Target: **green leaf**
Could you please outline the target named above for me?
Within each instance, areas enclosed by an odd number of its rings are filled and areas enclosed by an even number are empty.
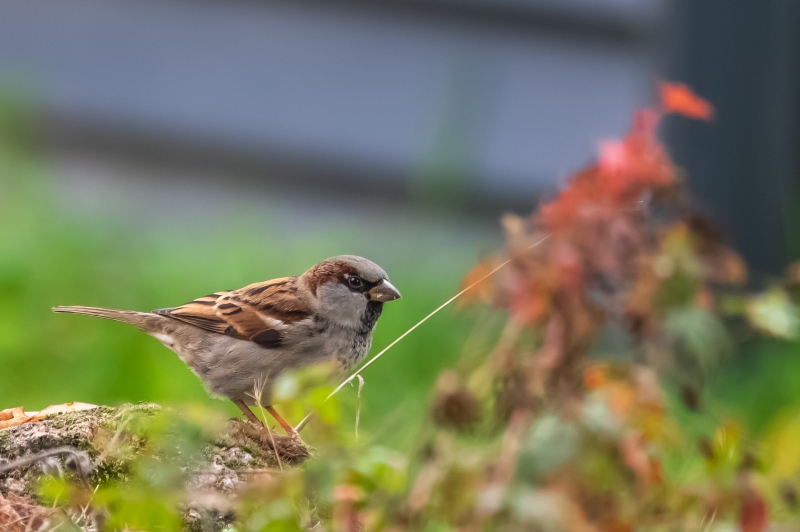
[[[524,441],[519,456],[517,466],[517,473],[518,477],[529,482],[538,482],[544,474],[563,464],[573,457],[578,447],[578,428],[572,423],[566,422],[553,415],[540,418],[533,426]]]
[[[709,312],[696,307],[682,307],[671,310],[665,319],[664,327],[672,346],[675,368],[682,380],[694,381],[699,379],[701,384],[705,378],[711,375],[731,348],[732,343],[725,328],[718,318]]]
[[[800,309],[794,305],[786,291],[781,288],[775,287],[764,293],[752,297],[747,306],[746,315],[752,326],[763,333],[783,339],[795,339],[800,337]]]
[[[332,387],[327,386],[315,388],[310,394],[309,400],[313,408],[317,413],[319,417],[324,423],[333,424],[337,423],[339,419],[339,406],[337,397],[335,396],[328,398],[333,389]]]

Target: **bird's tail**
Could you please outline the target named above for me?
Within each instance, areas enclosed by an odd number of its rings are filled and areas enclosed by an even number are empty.
[[[134,311],[113,309],[96,307],[76,306],[58,306],[51,309],[57,313],[66,313],[83,314],[126,323],[133,325],[142,330],[149,331],[153,329],[154,321],[159,321],[158,316],[151,313]]]

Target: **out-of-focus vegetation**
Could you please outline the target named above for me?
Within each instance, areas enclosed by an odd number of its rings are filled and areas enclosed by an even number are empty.
[[[447,223],[427,224],[425,216],[392,213],[363,220],[345,213],[334,221],[314,227],[293,225],[307,216],[293,212],[290,220],[282,220],[266,212],[255,212],[265,204],[253,202],[225,213],[209,212],[210,223],[196,224],[183,220],[181,213],[156,223],[128,212],[116,219],[107,212],[78,212],[59,198],[57,182],[37,136],[34,108],[7,98],[0,119],[0,405],[23,405],[30,411],[52,404],[79,400],[100,405],[134,401],[153,401],[163,404],[195,402],[239,416],[236,407],[208,397],[200,382],[170,350],[133,328],[109,322],[54,315],[49,308],[64,303],[144,310],[174,306],[206,293],[243,286],[256,281],[300,273],[326,257],[347,253],[364,255],[383,265],[404,296],[387,307],[373,338],[376,349],[386,345],[456,290],[461,277],[474,261],[482,240]],[[449,311],[395,349],[391,357],[365,374],[362,422],[367,427],[389,429],[399,422],[412,426],[422,417],[424,400],[438,372],[454,361],[474,322],[471,316]],[[344,402],[349,419],[353,419],[355,394],[345,394]],[[411,442],[411,435],[393,434],[393,445]]]
[[[598,162],[577,173],[558,197],[527,218],[505,217],[506,252],[480,262],[464,282],[478,281],[508,258],[509,265],[475,287],[468,298],[479,307],[443,316],[373,366],[362,401],[367,413],[390,413],[399,404],[407,414],[365,424],[357,441],[351,426],[353,393],[325,401],[331,385],[307,384],[314,374],[286,375],[278,386],[281,407],[295,417],[311,409],[319,414],[306,433],[317,451],[300,469],[262,471],[257,480],[238,487],[224,500],[229,530],[505,530],[568,531],[766,530],[767,523],[800,524],[800,348],[800,270],[795,266],[766,286],[748,287],[746,266],[706,222],[691,213],[683,177],[655,136],[660,118],[669,111],[706,119],[711,109],[685,87],[663,85],[662,109],[637,112],[633,129],[624,140],[603,144]],[[217,289],[267,266],[284,270],[317,251],[283,242],[288,253],[278,256],[242,226],[226,228],[212,252],[236,258],[237,270],[217,272],[209,266],[207,240],[148,239],[119,227],[93,227],[61,216],[29,159],[9,156],[2,170],[17,178],[4,180],[2,244],[14,252],[14,234],[28,235],[0,271],[0,282],[14,304],[2,302],[4,349],[1,362],[15,369],[0,399],[18,404],[30,385],[42,386],[41,401],[98,400],[84,395],[84,390],[103,390],[105,400],[135,399],[149,393],[173,401],[204,401],[194,378],[159,346],[120,328],[47,316],[47,307],[69,297],[68,302],[143,308],[182,298],[183,290]],[[153,454],[122,483],[99,485],[94,499],[83,486],[47,481],[40,494],[51,505],[91,507],[115,527],[175,530],[181,528],[181,509],[198,494],[183,489],[194,453],[209,436],[194,428],[187,453],[165,451],[154,428],[144,438],[153,443]],[[454,291],[455,260],[434,270],[419,258],[428,250],[410,249],[393,278],[412,302],[387,326],[390,308],[380,324],[376,347],[385,344]],[[84,377],[75,364],[75,379],[63,385],[78,397],[55,396],[68,376],[52,367],[64,357],[86,356],[100,366],[104,350],[121,358],[114,381],[123,388],[102,388],[104,371],[93,366]],[[4,199],[13,195],[29,203],[18,209]],[[39,352],[47,354],[46,361],[23,368]],[[326,250],[333,244],[321,234],[317,247]]]

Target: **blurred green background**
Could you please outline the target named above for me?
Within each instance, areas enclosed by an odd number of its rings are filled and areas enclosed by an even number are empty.
[[[594,154],[599,141],[624,135],[634,108],[652,103],[655,78],[685,81],[716,106],[713,124],[666,118],[664,134],[678,162],[687,168],[694,207],[719,223],[725,236],[754,267],[753,287],[769,287],[787,263],[800,259],[800,109],[800,3],[660,0],[416,2],[228,2],[49,0],[43,4],[7,3],[0,11],[0,409],[21,405],[30,410],[66,401],[114,404],[127,401],[200,402],[236,415],[234,406],[208,398],[198,380],[163,345],[128,326],[81,316],[53,315],[50,306],[91,305],[145,310],[177,305],[203,294],[302,271],[328,256],[354,252],[384,266],[404,298],[388,305],[376,331],[373,354],[453,294],[478,258],[503,246],[499,217],[505,211],[527,214]],[[435,376],[465,349],[478,352],[490,345],[502,317],[485,309],[448,309],[413,333],[365,373],[363,424],[388,442],[402,446],[406,428],[423,415]],[[746,337],[708,387],[706,400],[721,414],[736,409],[759,431],[780,409],[800,407],[800,346]],[[354,391],[343,396],[349,417],[354,413]]]
[[[250,200],[244,192],[233,205],[200,204],[155,220],[146,202],[130,202],[128,196],[98,209],[80,210],[65,202],[45,153],[35,140],[33,116],[18,101],[5,104],[0,170],[0,404],[4,408],[21,405],[30,411],[52,404],[75,401],[110,405],[133,401],[153,401],[165,404],[200,402],[238,416],[232,403],[208,398],[200,382],[176,356],[157,341],[127,325],[82,316],[56,315],[49,310],[53,305],[74,304],[145,310],[173,306],[217,290],[236,288],[256,281],[300,273],[326,257],[347,253],[364,255],[383,265],[404,297],[387,306],[375,333],[373,354],[457,291],[462,277],[474,264],[480,252],[497,245],[498,229],[470,226],[467,220],[406,209],[357,217],[341,212],[322,223],[312,223],[276,198]],[[362,417],[365,427],[380,428],[387,414],[398,424],[421,417],[436,374],[455,360],[475,321],[475,312],[457,312],[450,307],[391,350],[381,362],[366,370]],[[351,424],[355,392],[344,394]]]
[[[231,415],[240,415],[231,402],[209,399],[198,379],[173,354],[155,340],[126,325],[82,316],[54,315],[49,308],[63,303],[146,310],[179,304],[206,293],[301,271],[322,259],[340,253],[360,253],[383,265],[404,297],[387,306],[376,330],[373,355],[457,291],[462,277],[480,256],[503,245],[497,222],[471,218],[451,212],[443,214],[410,205],[385,213],[349,215],[344,208],[321,223],[308,223],[284,194],[272,199],[251,199],[244,193],[225,203],[200,203],[159,218],[145,197],[134,200],[125,195],[90,209],[82,209],[59,185],[38,133],[35,109],[12,96],[2,104],[0,151],[0,406],[38,410],[50,404],[74,401],[113,405],[125,402],[148,401],[174,405],[200,403]],[[425,416],[437,373],[454,364],[462,352],[487,353],[505,316],[487,308],[456,309],[453,305],[426,323],[366,371],[361,426],[385,444],[404,447],[412,443],[416,424]],[[739,417],[756,433],[767,430],[777,414],[800,409],[800,344],[747,336],[710,381],[703,397],[705,415]],[[343,393],[344,424],[352,424],[355,406],[355,389]],[[684,416],[702,424],[702,419],[687,411]]]

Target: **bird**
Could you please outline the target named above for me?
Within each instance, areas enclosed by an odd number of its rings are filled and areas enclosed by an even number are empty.
[[[260,402],[290,436],[299,437],[290,424],[271,405],[271,389],[282,372],[331,361],[337,374],[343,375],[362,361],[371,348],[373,330],[382,312],[384,303],[401,297],[400,292],[391,284],[385,271],[372,261],[356,255],[341,255],[322,261],[298,276],[283,277],[248,285],[237,290],[219,291],[193,300],[180,306],[145,312],[85,306],[58,306],[51,309],[55,312],[81,314],[127,323],[154,337],[171,350],[198,376],[213,397],[230,399],[254,423],[262,423],[249,407],[256,404],[254,391],[261,387]]]

